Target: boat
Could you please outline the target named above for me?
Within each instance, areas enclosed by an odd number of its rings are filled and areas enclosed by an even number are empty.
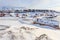
[[[36,19],[33,23],[33,24],[37,24],[45,26],[49,26],[53,28],[59,29],[59,22],[55,20],[51,20],[45,19]]]

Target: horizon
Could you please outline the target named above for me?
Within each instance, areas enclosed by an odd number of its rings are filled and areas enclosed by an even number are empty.
[[[18,8],[23,9],[32,9],[34,8],[30,8],[22,7],[18,7],[6,6],[2,6],[4,7],[0,7],[0,10],[7,9],[17,8],[18,10]],[[60,12],[60,11],[59,11],[52,9],[34,9],[36,10],[51,10],[55,11]]]

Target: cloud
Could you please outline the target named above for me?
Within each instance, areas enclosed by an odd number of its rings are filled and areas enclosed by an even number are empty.
[[[31,4],[30,8],[40,9],[43,8],[47,8],[50,2],[49,0],[38,0],[40,1],[35,0],[34,2],[33,0],[32,6]]]
[[[60,11],[60,7],[52,7],[54,8],[50,8],[50,9],[58,11]]]
[[[37,8],[41,6],[47,5],[49,2],[49,0],[1,0],[0,2],[0,6],[22,6],[32,8]]]
[[[21,7],[31,8],[38,9],[49,9],[60,10],[60,0],[0,0],[0,7],[3,6],[8,6]]]

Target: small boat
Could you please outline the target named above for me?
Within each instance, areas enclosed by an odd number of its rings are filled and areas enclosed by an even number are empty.
[[[47,18],[52,18],[57,17],[57,15],[53,13],[46,13],[45,16]]]
[[[2,17],[6,15],[4,13],[0,13],[0,17]]]
[[[51,20],[43,19],[38,19],[34,21],[33,24],[39,24],[44,26],[48,26],[58,29],[59,27],[59,22],[55,20]]]

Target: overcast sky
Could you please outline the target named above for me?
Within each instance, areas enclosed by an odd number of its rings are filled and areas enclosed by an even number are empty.
[[[24,7],[28,8],[41,9],[49,9],[60,10],[60,0],[0,0],[0,7],[4,6],[8,6],[19,7]]]

